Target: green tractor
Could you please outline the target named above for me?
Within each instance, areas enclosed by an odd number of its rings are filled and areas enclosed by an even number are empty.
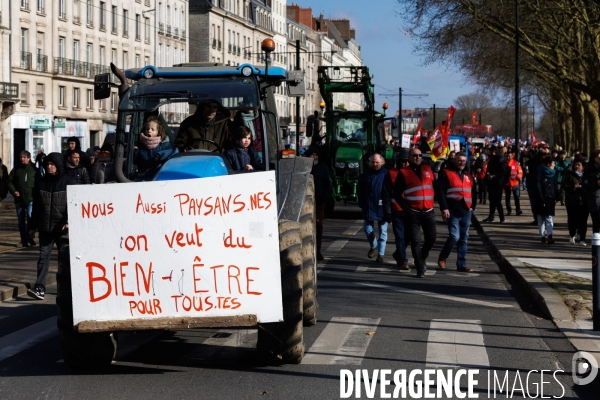
[[[330,169],[333,185],[333,196],[327,207],[327,212],[332,212],[336,201],[357,201],[357,186],[360,174],[368,167],[369,157],[376,152],[384,150],[380,145],[384,140],[383,132],[378,128],[383,121],[384,113],[376,111],[374,107],[374,94],[368,67],[364,66],[357,67],[349,66],[340,67],[334,66],[323,66],[318,68],[318,81],[321,94],[324,100],[324,120],[326,124],[325,142],[321,147],[321,156],[327,164]],[[347,110],[344,104],[339,102],[339,97],[345,93],[363,93],[364,110]],[[318,141],[313,138],[313,143]]]

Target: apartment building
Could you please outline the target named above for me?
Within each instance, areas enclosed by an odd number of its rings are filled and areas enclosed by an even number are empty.
[[[23,148],[35,154],[40,148],[47,152],[64,150],[67,137],[78,136],[83,148],[102,144],[105,134],[115,129],[118,102],[116,88],[109,99],[97,101],[93,99],[93,79],[96,74],[109,72],[110,62],[122,69],[141,67],[148,64],[169,65],[187,60],[187,22],[188,0],[12,0],[10,35],[10,82],[18,86],[18,102],[14,107],[14,113],[0,124],[3,137],[1,152],[12,164]]]

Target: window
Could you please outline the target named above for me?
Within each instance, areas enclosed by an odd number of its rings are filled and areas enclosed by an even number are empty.
[[[44,14],[45,10],[44,9],[44,0],[37,0],[37,12],[41,14]]]
[[[38,71],[47,72],[47,57],[45,57],[43,53],[44,41],[44,32],[37,32],[36,51],[36,70]]]
[[[112,6],[111,18],[112,26],[112,33],[117,33],[117,6]]]
[[[135,39],[138,40],[140,39],[140,15],[138,14],[136,14],[135,19]]]
[[[59,18],[63,19],[66,18],[66,13],[65,0],[59,0],[58,3],[58,13]]]
[[[64,107],[65,103],[65,86],[59,86],[58,95],[58,106],[60,107]]]
[[[135,59],[135,68],[139,68],[140,66],[139,64],[140,60],[140,56],[136,54]]]
[[[185,50],[183,49],[181,49],[181,56],[180,61],[181,63],[185,63],[186,62],[185,59]],[[220,60],[219,61],[220,63]]]
[[[93,13],[92,0],[87,0],[87,8],[86,6],[87,12],[87,24],[88,26],[92,26],[93,24]]]
[[[111,110],[113,113],[116,109],[116,104],[117,106],[116,99],[116,93],[112,92],[114,93],[111,93]]]
[[[170,66],[171,58],[171,46],[167,45],[166,48],[166,61],[165,66]]]
[[[100,65],[106,65],[105,62],[105,46],[100,46],[99,53],[99,61]]]
[[[88,109],[92,109],[93,99],[93,92],[91,89],[87,89],[86,104],[86,108]]]
[[[128,53],[127,51],[123,51],[123,61],[122,65],[124,71],[125,70],[128,68]]]
[[[21,0],[21,6],[20,4],[21,9],[25,9],[28,10],[29,8],[29,4],[28,0]]]
[[[115,64],[116,66],[116,49],[111,49],[111,63]]]
[[[88,43],[87,45],[86,52],[86,64],[87,62],[86,69],[86,77],[90,78],[92,73],[91,68],[91,66],[93,59],[92,44]]]
[[[44,85],[38,83],[36,86],[36,105],[39,106],[44,106]]]
[[[78,107],[79,109],[79,88],[73,88],[73,108],[77,109]]]
[[[65,58],[65,38],[63,37],[59,37],[59,58]]]
[[[162,60],[163,46],[164,45],[160,44],[158,46],[158,59],[157,61],[158,67],[162,67]]]
[[[38,149],[42,149],[43,151],[44,145],[44,130],[38,130],[34,129],[32,133],[33,145],[32,154],[37,154]]]
[[[159,3],[158,14],[158,21],[159,23],[163,23],[163,4],[161,3]]]
[[[124,36],[128,36],[128,10],[123,10],[123,34]]]
[[[99,102],[99,110],[101,111],[105,111],[104,101],[105,101],[104,99],[100,99]]]
[[[150,65],[149,64],[149,59],[150,58],[146,57],[144,59],[144,66]]]
[[[144,25],[145,37],[145,41],[149,41],[150,33],[150,23],[149,18],[144,18]]]
[[[28,29],[21,28],[21,51],[24,52],[28,52]]]
[[[106,12],[106,3],[104,2],[100,2],[100,29],[105,29],[106,27],[105,10]]]
[[[79,1],[73,1],[73,22],[78,23],[80,23],[80,18],[79,7],[80,9]]]
[[[74,40],[73,45],[73,59],[75,62],[79,61],[79,40]]]
[[[20,98],[21,104],[26,105],[28,105],[29,104],[28,99],[28,82],[21,82],[20,85]]]

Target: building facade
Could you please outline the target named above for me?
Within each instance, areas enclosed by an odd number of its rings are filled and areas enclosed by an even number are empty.
[[[67,137],[78,136],[83,149],[102,144],[105,134],[115,129],[118,103],[116,90],[105,100],[93,100],[93,79],[96,74],[109,72],[111,62],[121,69],[141,67],[148,64],[169,65],[187,61],[187,24],[188,0],[84,0],[80,1],[60,0],[12,0],[11,4],[10,63],[11,82],[18,85],[18,102],[14,107],[14,113],[0,124],[3,136],[1,154],[13,164],[21,150],[29,150],[34,156],[38,149],[43,149],[46,153],[64,150]]]

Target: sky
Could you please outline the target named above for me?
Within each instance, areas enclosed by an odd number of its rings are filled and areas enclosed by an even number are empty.
[[[402,20],[398,14],[400,10],[396,0],[372,0],[368,2],[361,0],[294,0],[298,5],[305,8],[312,7],[314,16],[318,17],[322,12],[325,18],[348,18],[352,28],[356,29],[356,41],[361,47],[363,64],[367,66],[374,77],[376,104],[388,102],[390,111],[398,109],[398,96],[386,97],[380,95],[385,93],[398,94],[400,86],[405,94],[427,94],[427,97],[402,96],[402,109],[421,108],[428,108],[434,104],[439,108],[450,107],[458,96],[478,91],[478,87],[467,83],[463,75],[454,68],[439,64],[423,66],[423,59],[414,53],[412,39],[402,30]]]

